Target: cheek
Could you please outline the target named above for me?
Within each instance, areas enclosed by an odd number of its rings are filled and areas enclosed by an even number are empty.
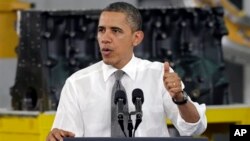
[[[120,53],[121,53],[125,56],[130,56],[131,53],[133,53],[133,47],[129,44],[125,44],[127,45],[123,44],[125,45],[121,46]]]
[[[113,42],[114,44],[118,49],[120,53],[126,53],[126,54],[131,52],[132,50],[133,52],[133,45],[132,38],[130,36],[126,36],[125,38],[125,36],[121,37],[122,36],[118,36],[114,38],[116,39],[112,41],[115,41]]]
[[[125,47],[125,45],[128,46],[132,46],[133,44],[133,38],[129,37],[127,37],[122,39],[121,40],[121,41]]]
[[[98,42],[99,44],[101,40],[101,36],[99,35],[96,36]]]

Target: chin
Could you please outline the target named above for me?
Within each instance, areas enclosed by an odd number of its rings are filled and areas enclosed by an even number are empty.
[[[112,65],[112,61],[108,59],[103,59],[103,62],[108,65]]]

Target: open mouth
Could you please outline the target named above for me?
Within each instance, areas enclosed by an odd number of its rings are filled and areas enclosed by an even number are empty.
[[[108,48],[103,48],[102,47],[101,52],[104,56],[110,55],[113,50],[112,50]]]

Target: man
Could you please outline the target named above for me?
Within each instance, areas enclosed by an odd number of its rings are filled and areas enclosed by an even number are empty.
[[[144,35],[141,29],[142,20],[139,11],[132,5],[122,2],[116,2],[108,6],[102,11],[99,19],[98,32],[97,36],[103,60],[93,65],[79,71],[75,73],[67,79],[61,93],[60,100],[52,129],[47,138],[47,141],[51,141],[60,140],[64,137],[88,137],[92,136],[103,137],[109,137],[112,135],[111,130],[111,106],[114,99],[111,99],[112,87],[115,82],[115,78],[114,74],[117,70],[121,70],[125,73],[120,80],[126,91],[127,97],[128,108],[130,112],[135,110],[132,100],[132,91],[137,88],[143,89],[144,97],[144,102],[142,106],[143,115],[142,120],[135,134],[136,137],[168,137],[169,133],[166,124],[166,118],[170,119],[181,135],[199,135],[205,131],[207,124],[205,113],[206,108],[204,104],[200,105],[191,101],[183,91],[184,86],[179,76],[169,67],[169,63],[152,62],[140,59],[134,56],[133,49],[140,44],[143,39]]]

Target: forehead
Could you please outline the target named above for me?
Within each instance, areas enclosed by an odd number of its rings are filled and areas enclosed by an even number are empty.
[[[101,13],[99,20],[99,26],[107,26],[122,25],[120,26],[128,25],[127,18],[126,14],[125,14],[121,12],[113,12],[105,11]]]

